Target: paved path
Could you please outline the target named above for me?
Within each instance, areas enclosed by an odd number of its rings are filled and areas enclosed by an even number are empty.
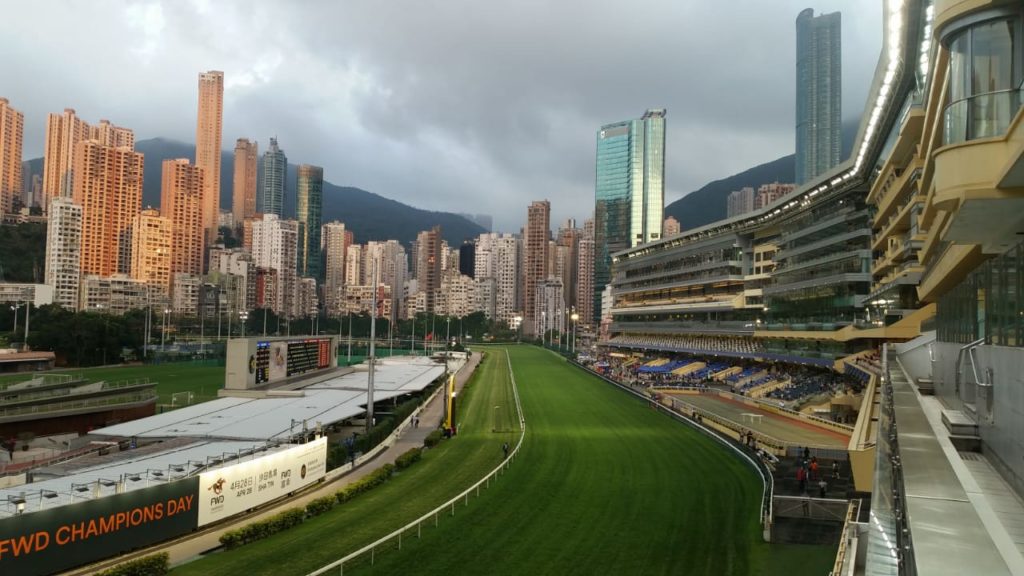
[[[315,489],[296,497],[269,506],[257,512],[174,541],[145,550],[136,556],[143,556],[160,551],[169,553],[171,566],[182,564],[208,551],[220,546],[219,538],[225,532],[245,524],[274,515],[284,509],[305,505],[313,499],[333,494],[348,484],[365,476],[387,463],[393,462],[395,458],[409,449],[422,446],[426,436],[440,425],[443,414],[443,394],[437,394],[420,412],[420,425],[414,429],[411,425],[405,426],[396,442],[374,458],[334,480],[320,485]],[[456,373],[456,392],[461,390],[480,362],[481,354],[474,351],[469,362]],[[67,574],[88,574],[117,562],[105,562],[74,571]],[[118,558],[120,562],[137,555]]]

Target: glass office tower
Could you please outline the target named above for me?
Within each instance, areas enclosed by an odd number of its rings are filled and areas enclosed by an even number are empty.
[[[661,239],[664,207],[665,125],[666,110],[654,109],[646,112],[641,118],[606,125],[597,133],[597,147],[595,193],[595,225],[594,308],[596,320],[600,319],[601,293],[610,280],[611,256],[616,252]]]

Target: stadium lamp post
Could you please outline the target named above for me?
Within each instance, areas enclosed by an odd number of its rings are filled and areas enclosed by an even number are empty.
[[[26,300],[25,305],[26,310],[25,317],[25,332],[23,346],[23,350],[29,350],[30,316],[32,304],[31,300]]]
[[[513,318],[516,324],[517,342],[518,344],[521,340],[521,336],[522,330],[521,325],[523,319],[521,315],[517,315]]]
[[[446,315],[446,348],[451,341],[450,336],[450,329],[451,317]]]
[[[246,323],[248,318],[248,312],[244,310],[239,311],[239,316],[241,323],[241,337],[244,338],[245,334]]]
[[[546,311],[542,311],[542,347],[546,346],[547,330]]]
[[[201,287],[200,294],[199,308],[198,312],[200,317],[200,342],[199,344],[200,356],[202,356],[204,351],[205,327],[205,309],[206,299],[202,293],[203,291]],[[218,334],[220,330],[219,319],[218,319]]]
[[[163,320],[161,334],[161,351],[165,353],[166,351],[165,344],[166,340],[166,336],[168,321],[168,316],[171,311],[168,307],[163,310]]]
[[[347,361],[348,365],[351,365],[352,338],[352,315],[350,310],[348,313],[348,342]]]
[[[14,333],[15,333],[17,328],[18,314],[18,309],[23,305],[20,303],[16,303],[9,308],[14,312],[14,321],[12,331],[12,338]]]
[[[106,359],[106,352],[107,330],[109,325],[109,321],[105,317],[104,320],[103,343],[102,349],[103,359],[103,363],[104,367],[107,364]],[[104,306],[100,303],[96,304],[97,313],[102,315]]]
[[[572,321],[572,339],[571,352],[573,356],[575,356],[576,338],[576,327],[579,316],[574,310],[570,317]]]

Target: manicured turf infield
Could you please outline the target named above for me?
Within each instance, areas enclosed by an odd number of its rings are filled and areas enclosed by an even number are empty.
[[[182,362],[147,365],[135,365],[93,368],[72,368],[52,370],[52,374],[67,374],[76,377],[83,377],[91,381],[118,381],[148,378],[157,383],[158,403],[170,405],[172,393],[190,391],[194,394],[192,402],[196,403],[216,398],[218,389],[222,388],[225,368],[214,363],[203,364]],[[32,378],[29,374],[0,376],[0,383],[23,381]],[[184,397],[178,397],[178,403],[184,402]]]
[[[496,484],[456,510],[456,518],[443,517],[439,529],[425,524],[421,541],[412,532],[405,537],[402,550],[378,551],[374,566],[365,558],[345,567],[345,573],[488,574],[827,574],[835,550],[828,547],[771,547],[761,542],[757,514],[762,487],[752,471],[713,441],[656,412],[646,404],[536,348],[512,347],[510,352],[529,430],[519,458]],[[465,397],[459,437],[428,453],[424,461],[382,487],[323,516],[267,540],[182,566],[174,574],[303,574],[330,562],[429,510],[469,485],[498,462],[501,442],[513,434],[492,432],[499,417],[505,430],[513,425],[501,351],[494,348]]]

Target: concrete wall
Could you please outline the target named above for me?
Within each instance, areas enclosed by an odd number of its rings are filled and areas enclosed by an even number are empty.
[[[991,388],[974,388],[974,375],[968,355],[964,352],[961,370],[962,375],[959,396],[955,386],[955,363],[960,344],[935,342],[935,360],[932,367],[936,394],[947,408],[964,411],[966,415],[975,417],[978,424],[984,453],[1020,495],[1024,495],[1024,348],[983,345],[978,347],[975,353],[977,364],[976,369],[979,377],[992,383]]]
[[[894,349],[898,353],[900,361],[915,383],[921,378],[932,378],[932,368],[931,355],[936,337],[935,331],[930,331],[906,343],[894,345]]]

